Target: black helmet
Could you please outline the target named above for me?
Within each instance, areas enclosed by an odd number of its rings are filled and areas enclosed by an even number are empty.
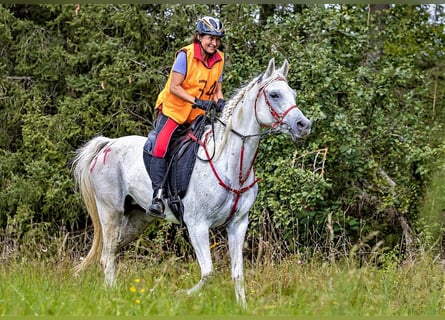
[[[196,31],[200,34],[205,34],[212,35],[220,37],[223,37],[225,33],[224,27],[223,26],[219,19],[213,17],[207,16],[206,16],[201,18],[198,22],[196,27]]]

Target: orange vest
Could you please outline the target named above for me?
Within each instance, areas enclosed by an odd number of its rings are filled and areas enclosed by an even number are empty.
[[[212,58],[211,67],[207,68],[200,59],[200,50],[198,54],[194,52],[199,50],[199,44],[192,44],[180,49],[177,53],[185,50],[187,59],[187,71],[182,86],[189,94],[203,100],[212,100],[219,80],[222,74],[224,63],[224,55],[221,51],[217,51]],[[162,113],[172,119],[179,124],[188,123],[192,123],[195,118],[200,115],[206,112],[198,108],[193,109],[190,103],[185,101],[170,93],[171,80],[173,71],[171,71],[165,87],[160,93],[156,102],[157,106],[162,108]]]

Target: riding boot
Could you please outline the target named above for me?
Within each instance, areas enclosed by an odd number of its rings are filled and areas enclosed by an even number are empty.
[[[147,215],[158,218],[165,218],[164,210],[166,208],[162,199],[163,195],[163,186],[164,178],[166,174],[167,166],[166,160],[163,158],[152,157],[150,164],[150,176],[152,181],[153,193],[153,198],[152,203],[147,211]]]

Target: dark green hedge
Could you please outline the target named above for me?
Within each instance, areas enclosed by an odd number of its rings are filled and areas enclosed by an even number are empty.
[[[305,114],[314,121],[310,138],[295,145],[287,137],[271,137],[262,142],[256,172],[263,178],[258,199],[251,213],[249,241],[253,249],[264,240],[280,243],[284,253],[316,248],[347,250],[373,233],[370,247],[384,240],[387,247],[404,246],[407,235],[414,238],[424,231],[418,228],[422,215],[419,206],[428,187],[428,182],[443,159],[444,85],[444,25],[430,16],[427,6],[395,5],[384,11],[373,11],[366,5],[341,5],[330,7],[319,5],[116,5],[0,5],[0,188],[0,225],[3,239],[40,239],[46,241],[61,232],[83,231],[87,217],[78,195],[74,192],[69,163],[75,149],[98,134],[114,137],[131,134],[146,135],[152,126],[154,101],[164,84],[176,50],[190,41],[197,17],[216,13],[224,21],[227,31],[223,46],[227,57],[224,87],[226,97],[265,69],[270,58],[274,57],[279,65],[286,57],[292,64],[288,80],[298,94],[298,104]],[[436,6],[436,19],[443,18],[444,7]],[[411,229],[402,228],[406,221]]]

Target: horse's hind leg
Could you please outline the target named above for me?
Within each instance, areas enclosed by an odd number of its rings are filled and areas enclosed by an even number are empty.
[[[246,232],[248,224],[248,216],[247,214],[240,220],[234,221],[227,226],[228,237],[229,247],[231,262],[231,268],[232,278],[234,282],[235,288],[235,293],[236,299],[239,304],[244,307],[246,306],[245,290],[244,286],[243,265],[243,255],[242,250]]]
[[[105,283],[111,286],[115,284],[116,278],[116,255],[118,248],[119,243],[120,233],[119,229],[120,225],[121,214],[114,209],[108,208],[106,206],[102,206],[98,204],[99,215],[102,227],[103,241],[102,253],[101,258],[101,263],[104,269],[105,277]]]
[[[189,234],[190,239],[196,255],[201,271],[201,278],[199,282],[193,287],[186,292],[191,295],[202,287],[206,279],[212,274],[213,268],[211,257],[209,237],[209,230],[207,226],[198,224],[188,228]]]

